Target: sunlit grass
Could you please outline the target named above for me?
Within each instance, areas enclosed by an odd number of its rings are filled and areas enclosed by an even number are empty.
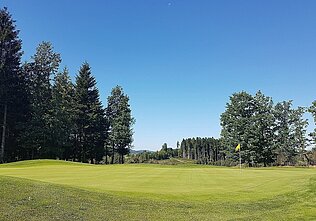
[[[109,220],[120,220],[124,217],[128,220],[234,220],[242,219],[247,220],[276,220],[274,216],[278,216],[278,220],[295,220],[299,218],[305,220],[312,220],[316,218],[316,170],[304,168],[278,168],[244,169],[219,167],[178,165],[180,166],[158,165],[91,165],[59,161],[42,160],[14,163],[0,166],[1,201],[0,206],[5,209],[3,216],[15,208],[22,208],[34,210],[41,218],[45,210],[50,211],[45,219],[52,219],[57,216],[54,211],[61,207],[66,216],[77,211],[84,220],[97,211],[99,213],[93,215],[94,219],[100,219],[107,216]],[[55,204],[54,200],[59,201],[59,206],[43,207],[43,202]],[[89,205],[84,211],[78,210],[80,202]],[[23,194],[26,199],[30,194],[32,199],[19,204]],[[12,204],[16,205],[11,208]],[[117,210],[121,210],[121,214]]]

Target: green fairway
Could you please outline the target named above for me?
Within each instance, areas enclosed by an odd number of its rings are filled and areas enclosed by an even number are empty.
[[[0,166],[0,182],[1,186],[0,195],[0,220],[19,220],[25,215],[29,216],[26,220],[57,220],[86,219],[103,220],[298,220],[316,220],[316,168],[275,168],[243,169],[231,168],[188,165],[169,166],[165,165],[91,165],[59,161],[39,160],[13,163]]]

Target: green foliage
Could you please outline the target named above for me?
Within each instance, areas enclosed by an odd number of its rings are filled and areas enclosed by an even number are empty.
[[[114,159],[114,153],[117,152],[120,156],[120,163],[124,163],[124,155],[128,154],[132,144],[133,140],[132,135],[133,137],[133,129],[132,127],[135,122],[134,118],[132,117],[129,102],[129,97],[125,94],[121,86],[117,86],[112,89],[111,95],[108,98],[108,104],[106,110],[106,114],[109,124],[109,138],[108,145],[112,150],[112,164]]]
[[[255,112],[255,106],[253,97],[249,94],[245,92],[241,92],[233,94],[230,98],[230,103],[228,103],[226,107],[226,111],[221,115],[221,123],[222,129],[221,133],[222,141],[223,145],[228,148],[231,155],[234,155],[235,148],[240,142],[242,149],[243,161],[251,162],[253,155],[255,154],[252,148],[251,143],[252,133],[253,123],[254,123],[252,118]]]
[[[213,164],[217,161],[224,160],[226,156],[226,154],[220,143],[220,139],[210,138],[204,138],[196,137],[198,138],[193,138],[183,139],[180,146],[179,155],[183,157],[181,158],[187,159],[196,160],[197,163],[202,164]]]
[[[105,118],[105,113],[100,100],[99,96],[99,92],[96,86],[96,79],[92,76],[89,64],[86,61],[81,67],[79,73],[76,78],[75,90],[76,114],[75,118],[76,124],[76,136],[75,140],[76,148],[75,152],[76,156],[75,158],[79,159],[83,162],[87,162],[88,158],[91,162],[94,158],[97,162],[101,160],[104,154],[104,143],[106,139],[107,135],[108,125]]]
[[[62,72],[57,73],[54,79],[54,84],[52,90],[52,99],[51,104],[52,107],[50,112],[51,116],[50,122],[51,128],[52,146],[54,146],[54,153],[55,157],[59,157],[63,159],[68,159],[74,157],[72,151],[72,136],[75,132],[75,121],[76,113],[74,95],[74,86],[71,81],[68,71],[69,70],[65,68]]]
[[[21,52],[21,41],[18,37],[19,32],[16,28],[11,16],[5,7],[4,9],[0,9],[0,44],[1,48],[0,67],[0,113],[2,125],[1,130],[1,143],[0,162],[26,159],[47,158],[56,158],[96,163],[101,162],[104,156],[109,154],[104,149],[105,145],[112,142],[108,138],[109,124],[100,100],[95,78],[93,77],[88,63],[83,64],[76,79],[76,85],[72,83],[67,68],[60,72],[61,55],[55,52],[50,42],[43,42],[36,48],[36,52],[29,62],[20,65]],[[115,139],[116,151],[121,157],[120,162],[123,162],[123,157],[128,151],[131,146],[133,133],[131,127],[134,122],[129,105],[129,99],[120,87],[116,87],[123,97],[117,104],[117,114],[110,117],[112,125],[112,135]]]
[[[162,145],[162,149],[160,150],[164,151],[167,151],[168,147],[167,143],[165,143]]]
[[[181,144],[177,145],[180,148],[173,149],[168,147],[167,143],[164,143],[159,151],[153,152],[143,151],[145,152],[134,154],[130,154],[127,159],[129,163],[147,163],[170,164],[180,164],[185,161],[193,162],[199,164],[218,164],[222,165],[224,160],[226,159],[226,152],[222,147],[219,139],[211,138],[202,138],[198,137],[196,138],[190,138],[182,140]],[[222,163],[216,163],[220,161]]]
[[[17,146],[20,145],[18,135],[21,130],[23,130],[25,118],[27,111],[28,104],[25,98],[25,83],[23,77],[20,72],[20,61],[22,54],[22,42],[19,38],[19,32],[16,28],[15,23],[11,15],[6,8],[0,9],[0,46],[1,50],[0,59],[0,118],[1,126],[0,133],[1,131],[0,141],[1,145],[0,158],[0,163],[7,161],[11,161],[14,157],[17,151]]]
[[[308,144],[308,139],[306,134],[307,130],[308,123],[307,119],[303,119],[303,115],[307,112],[306,108],[300,107],[298,107],[298,108],[294,110],[293,117],[293,123],[292,127],[293,127],[294,146],[297,151],[300,155],[301,159],[302,158],[302,154],[306,151],[306,148]]]
[[[11,104],[15,102],[16,97],[14,92],[19,89],[19,71],[20,61],[22,54],[21,48],[22,46],[22,41],[18,38],[19,30],[16,29],[15,22],[12,18],[11,14],[8,12],[7,8],[2,8],[4,9],[0,9],[0,45],[1,49],[0,64],[0,91],[1,103],[2,107],[5,103]]]
[[[235,93],[230,98],[230,102],[226,105],[226,110],[221,116],[221,122],[222,128],[221,135],[223,145],[229,149],[228,157],[237,158],[235,151],[237,144],[241,143],[241,153],[243,162],[253,166],[263,164],[264,166],[274,164],[282,165],[289,164],[295,164],[297,154],[301,152],[301,159],[307,145],[306,130],[307,124],[307,120],[303,119],[303,115],[306,111],[305,108],[300,107],[296,109],[292,109],[292,101],[285,101],[278,103],[274,106],[271,98],[266,96],[260,91],[253,96],[245,92]]]
[[[35,54],[30,62],[26,64],[23,70],[26,71],[25,75],[28,76],[28,98],[30,102],[30,106],[31,115],[28,121],[27,128],[25,132],[26,144],[28,149],[27,151],[27,158],[32,159],[39,157],[52,157],[54,152],[52,145],[51,128],[52,116],[51,110],[53,109],[52,104],[52,89],[51,80],[57,73],[61,59],[60,54],[54,52],[51,43],[47,42],[42,42],[37,48]]]
[[[167,142],[166,144],[165,142],[162,146],[161,150],[155,152],[151,151],[145,151],[140,153],[134,154],[129,154],[127,158],[127,162],[130,163],[147,163],[172,164],[176,164],[181,163],[181,159],[176,159],[179,155],[179,149],[168,148]],[[165,160],[165,162],[161,161]]]
[[[289,164],[293,164],[296,162],[296,158],[297,154],[302,155],[305,151],[307,144],[306,132],[306,128],[308,124],[306,119],[303,119],[303,115],[306,111],[305,108],[299,107],[296,109],[292,109],[292,101],[278,103],[275,107],[276,128],[275,126],[276,139],[275,142],[276,146],[277,160],[277,164],[282,165]]]
[[[271,97],[267,97],[259,91],[253,98],[254,106],[254,112],[251,120],[253,124],[250,129],[250,135],[249,140],[250,144],[249,149],[248,162],[251,162],[253,164],[263,163],[265,166],[274,162],[274,156],[273,152],[274,144],[274,133],[273,129],[275,125],[275,118],[273,114],[273,102]]]

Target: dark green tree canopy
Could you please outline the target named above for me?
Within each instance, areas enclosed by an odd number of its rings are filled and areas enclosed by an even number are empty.
[[[67,67],[63,71],[56,74],[54,80],[54,84],[52,89],[51,116],[50,122],[51,126],[51,135],[53,138],[52,140],[55,151],[54,151],[56,156],[60,156],[63,158],[68,158],[72,157],[71,151],[69,150],[71,145],[71,135],[74,134],[75,126],[75,118],[76,114],[75,110],[74,91],[74,86],[71,81]]]
[[[22,54],[21,46],[22,42],[18,37],[19,32],[16,28],[15,23],[11,15],[6,8],[4,8],[0,10],[0,101],[1,131],[1,140],[0,163],[1,163],[10,158],[10,153],[15,152],[14,147],[17,146],[17,133],[24,119],[26,103],[24,103],[25,99],[24,92],[25,84],[20,73],[20,61]]]
[[[13,102],[13,97],[11,96],[8,97],[7,95],[14,95],[13,92],[17,89],[18,85],[18,76],[20,65],[20,60],[23,53],[21,49],[22,45],[22,41],[18,38],[19,30],[16,29],[15,22],[12,18],[11,14],[8,12],[7,8],[2,8],[4,9],[0,9],[0,46],[1,50],[0,57],[0,85],[1,89],[0,92],[1,102],[8,101]]]
[[[106,109],[106,114],[109,124],[110,128],[109,133],[110,142],[114,148],[121,157],[119,162],[123,163],[123,159],[124,155],[128,154],[132,144],[133,140],[133,129],[132,127],[135,121],[131,114],[131,111],[129,103],[129,97],[125,94],[121,86],[117,86],[112,89],[111,95],[108,98],[108,105]]]
[[[28,82],[28,96],[29,98],[31,115],[28,122],[28,128],[26,132],[27,145],[29,158],[40,157],[48,157],[54,155],[54,148],[53,146],[54,142],[53,137],[49,134],[52,134],[52,115],[53,111],[52,100],[52,82],[51,80],[57,73],[61,60],[60,54],[54,52],[53,46],[48,42],[42,42],[36,49],[36,53],[32,56],[31,61],[25,64],[23,68],[24,74],[27,78]]]
[[[90,66],[86,61],[81,67],[78,74],[76,78],[75,91],[76,113],[77,141],[77,156],[83,161],[95,159],[100,160],[102,159],[104,152],[104,143],[107,136],[108,124],[105,117],[105,112],[102,106],[99,96],[99,92],[96,85],[96,80],[92,75]]]
[[[234,93],[226,107],[226,111],[221,116],[221,121],[222,129],[221,134],[223,145],[229,147],[231,156],[236,158],[236,154],[233,149],[240,143],[243,162],[253,165],[262,163],[265,165],[276,162],[279,164],[290,163],[294,162],[298,152],[303,153],[307,144],[306,134],[307,120],[303,119],[303,115],[306,111],[305,108],[298,107],[297,109],[292,109],[292,101],[285,101],[278,103],[274,106],[272,98],[266,96],[259,90],[254,97],[246,92]]]

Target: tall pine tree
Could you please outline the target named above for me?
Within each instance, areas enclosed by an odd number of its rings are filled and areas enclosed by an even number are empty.
[[[108,125],[105,117],[105,113],[99,98],[99,92],[96,85],[96,79],[92,76],[89,64],[86,61],[81,67],[79,73],[76,78],[75,91],[76,113],[76,139],[75,146],[76,158],[81,161],[84,162],[96,160],[97,161],[101,160],[104,155],[104,145],[107,135]]]
[[[75,128],[75,113],[74,90],[74,86],[71,81],[68,71],[69,70],[65,68],[64,70],[56,75],[54,79],[54,84],[52,89],[51,116],[51,121],[52,129],[51,127],[52,144],[54,147],[54,156],[64,159],[68,159],[72,157],[72,148],[71,137],[73,136]]]
[[[1,107],[0,111],[1,121],[1,137],[0,164],[5,161],[9,154],[5,154],[11,151],[16,144],[17,132],[20,130],[16,127],[18,124],[18,120],[24,119],[20,115],[24,114],[22,110],[24,110],[23,103],[24,99],[24,85],[23,78],[19,75],[20,69],[20,60],[22,55],[21,46],[21,41],[18,36],[19,32],[16,28],[15,23],[7,9],[5,8],[0,9],[0,81],[0,103]]]
[[[133,129],[132,127],[135,121],[131,114],[131,111],[129,103],[129,97],[125,94],[121,86],[117,86],[112,89],[111,95],[108,98],[108,105],[106,111],[107,118],[109,122],[110,127],[109,136],[109,142],[112,148],[112,163],[114,163],[115,152],[119,153],[120,159],[119,157],[119,162],[123,164],[124,162],[124,155],[128,154],[130,150],[133,140]]]
[[[31,62],[25,64],[23,69],[28,77],[29,83],[28,81],[29,89],[28,87],[31,110],[31,116],[28,123],[29,127],[27,131],[28,145],[28,158],[45,157],[49,158],[54,156],[53,139],[51,135],[52,123],[52,118],[51,114],[52,106],[52,85],[51,83],[53,78],[58,71],[61,60],[60,54],[54,52],[51,43],[47,42],[43,42],[37,47],[35,55],[32,58]]]

